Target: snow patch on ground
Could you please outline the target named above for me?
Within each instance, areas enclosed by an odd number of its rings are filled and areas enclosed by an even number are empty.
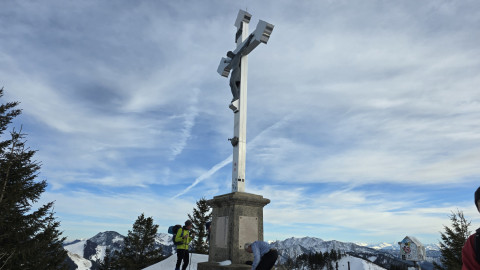
[[[67,252],[67,253],[70,258],[77,266],[77,270],[90,270],[92,266],[92,262],[82,257],[81,257],[77,254],[75,254],[71,252]]]
[[[348,270],[348,263],[350,263],[350,269],[359,270],[386,270],[386,269],[372,263],[353,256],[346,255],[345,257],[341,258],[338,262],[339,267],[338,270]],[[173,255],[163,261],[149,267],[142,269],[145,270],[162,270],[175,269],[175,266],[177,259],[176,255]],[[204,262],[208,261],[208,255],[192,254],[191,262],[191,266],[188,266],[193,270],[197,270],[197,263]],[[228,265],[232,263],[229,260],[221,263],[229,263],[221,265]]]
[[[230,260],[227,260],[225,261],[217,263],[222,266],[231,265],[232,264]]]
[[[173,255],[158,263],[153,265],[146,268],[143,269],[145,270],[162,270],[175,269],[177,259],[177,255]],[[198,254],[191,254],[190,265],[191,263],[191,270],[197,270],[197,264],[203,262],[207,262],[208,260],[208,255]]]
[[[341,258],[338,262],[339,267],[338,270],[348,270],[348,263],[350,263],[350,269],[361,270],[385,270],[385,268],[383,268],[370,262],[363,260],[359,258],[348,255],[346,256]]]

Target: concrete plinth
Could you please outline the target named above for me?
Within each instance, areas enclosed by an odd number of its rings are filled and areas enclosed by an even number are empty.
[[[253,255],[244,250],[244,244],[248,242],[253,242],[259,240],[263,241],[263,207],[271,201],[262,196],[243,192],[234,192],[228,194],[217,196],[207,202],[212,208],[212,222],[210,236],[209,258],[208,263],[198,264],[198,270],[217,269],[250,269],[248,265],[244,264],[247,261],[253,261]],[[222,261],[230,260],[233,265],[225,266],[221,266],[217,264]]]

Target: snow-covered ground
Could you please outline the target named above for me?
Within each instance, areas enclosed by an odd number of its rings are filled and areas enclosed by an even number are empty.
[[[79,256],[79,255],[68,251],[68,255],[73,262],[77,265],[77,270],[90,270],[92,266],[92,262],[86,259]],[[83,251],[82,252],[83,254]]]
[[[359,270],[386,270],[383,268],[370,262],[363,260],[359,258],[347,255],[337,262],[339,266],[338,270],[348,270],[348,264],[350,261],[350,269]],[[176,255],[173,255],[168,258],[154,265],[144,268],[144,270],[162,270],[175,269],[175,266],[177,258]],[[191,270],[197,270],[197,263],[204,262],[208,261],[208,256],[199,254],[192,254],[191,263]]]
[[[65,246],[63,247],[70,253],[78,255],[80,258],[84,258],[85,253],[84,255],[85,246],[87,242],[88,241],[84,240],[76,243]],[[98,262],[103,261],[104,258],[106,254],[106,246],[98,246],[95,248],[96,254],[91,255],[88,259],[98,261]]]
[[[363,260],[359,258],[347,255],[346,256],[341,258],[338,262],[339,267],[338,270],[348,270],[348,262],[350,262],[350,269],[359,270],[385,270],[385,268],[383,268],[370,262]]]
[[[143,269],[145,270],[162,270],[175,269],[177,258],[176,254],[175,254],[160,262],[151,266]],[[197,270],[197,264],[199,263],[208,261],[208,255],[198,254],[191,254],[191,257],[190,264],[191,270]]]

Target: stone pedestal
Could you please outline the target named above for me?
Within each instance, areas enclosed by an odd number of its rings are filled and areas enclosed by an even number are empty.
[[[250,269],[252,268],[244,263],[247,261],[253,261],[253,255],[244,250],[244,244],[248,242],[253,242],[259,240],[263,241],[263,207],[271,201],[258,195],[242,192],[234,192],[228,194],[217,196],[207,202],[212,208],[212,222],[210,236],[209,261],[205,263],[198,264],[198,270],[233,269]],[[228,260],[233,263],[228,266],[221,266],[217,263]]]

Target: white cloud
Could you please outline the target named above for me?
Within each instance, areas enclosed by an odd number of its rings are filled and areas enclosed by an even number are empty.
[[[304,228],[295,236],[313,236],[325,239],[337,239],[333,235],[348,231],[357,233],[359,238],[370,238],[372,242],[383,239],[390,239],[394,240],[413,233],[420,235],[429,243],[435,243],[444,225],[450,226],[449,215],[457,208],[453,206],[439,207],[435,205],[425,207],[419,204],[419,194],[405,194],[397,193],[394,198],[388,192],[382,193],[367,191],[357,191],[349,189],[311,193],[305,188],[292,188],[288,186],[266,186],[254,192],[262,195],[266,198],[271,199],[271,203],[265,207],[264,219],[271,229],[270,235],[277,232],[276,227],[283,226],[300,227]],[[479,216],[478,214],[468,210],[465,213],[466,218]],[[462,203],[457,209],[468,209],[470,205]],[[337,228],[335,233],[331,228]]]
[[[129,228],[130,230],[133,223],[138,216],[143,213],[147,216],[152,216],[157,224],[164,228],[174,223],[182,223],[188,218],[186,214],[191,213],[194,203],[190,198],[176,199],[169,198],[150,192],[124,193],[106,193],[100,194],[87,191],[76,191],[67,193],[61,192],[47,192],[43,194],[40,203],[55,201],[55,210],[56,214],[62,222],[62,228],[69,233],[79,233],[70,230],[69,226],[76,227],[80,225],[85,226],[84,230],[100,232],[100,227],[107,231],[112,227],[120,229],[124,235]],[[91,237],[94,235],[82,235],[82,237]],[[171,210],[174,205],[174,211]]]
[[[296,220],[313,230],[318,223],[333,233],[343,230],[337,224],[368,234],[397,232],[402,228],[416,232],[437,231],[446,218],[440,215],[451,208],[468,206],[451,198],[439,206],[407,204],[417,189],[463,187],[477,185],[480,144],[480,107],[478,45],[478,5],[475,1],[443,3],[437,1],[389,3],[373,0],[360,3],[346,1],[296,2],[286,1],[246,2],[252,15],[251,31],[259,18],[276,24],[268,45],[261,44],[249,57],[247,144],[247,189],[273,199],[266,211],[267,224],[281,225]],[[57,208],[62,214],[69,213],[68,226],[74,226],[76,213],[92,226],[104,224],[103,213],[108,212],[117,227],[144,211],[154,214],[156,204],[166,211],[158,220],[181,218],[162,203],[170,197],[185,212],[193,203],[191,196],[213,196],[221,192],[230,192],[229,168],[231,148],[226,138],[232,137],[233,116],[227,105],[231,98],[228,80],[216,74],[217,63],[234,45],[234,21],[238,7],[225,2],[134,2],[102,3],[87,1],[71,3],[48,1],[42,4],[8,3],[0,13],[9,18],[8,27],[0,27],[3,41],[0,45],[0,75],[7,99],[20,101],[28,126],[24,126],[33,149],[38,149],[37,158],[43,162],[42,174],[54,188],[48,194],[49,200],[57,200]],[[383,185],[385,194],[361,191],[371,185]],[[401,197],[388,186],[409,187]],[[141,194],[122,193],[122,189],[137,189]],[[98,190],[111,189],[119,193],[103,194]]]

